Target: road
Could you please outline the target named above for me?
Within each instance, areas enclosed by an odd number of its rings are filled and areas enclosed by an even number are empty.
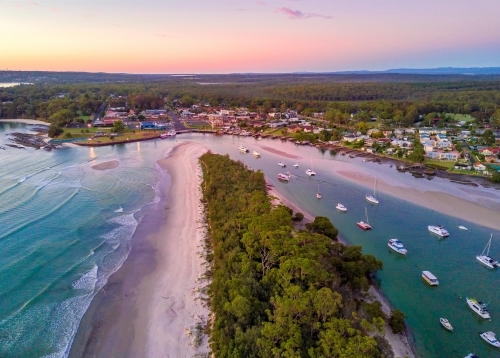
[[[180,120],[176,113],[175,114],[172,110],[168,110],[168,115],[174,125],[174,127],[176,131],[189,129],[180,121]]]
[[[96,120],[101,120],[101,114],[107,105],[107,101],[105,101],[98,110],[95,115],[93,120],[92,124],[94,124]]]

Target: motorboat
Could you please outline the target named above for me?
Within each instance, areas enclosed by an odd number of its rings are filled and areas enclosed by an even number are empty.
[[[478,356],[473,353],[469,353],[466,357],[463,358],[479,358]]]
[[[308,175],[311,176],[315,176],[316,174],[312,169],[308,169],[304,172]]]
[[[277,164],[281,167],[286,167],[286,164],[282,162],[280,162]]]
[[[175,129],[172,129],[167,132],[160,135],[161,140],[162,139],[167,139],[165,138],[176,136],[176,132]]]
[[[435,226],[429,225],[428,228],[428,230],[432,233],[442,237],[447,237],[449,236],[449,232],[441,226]]]
[[[259,157],[261,156],[260,153],[254,150],[252,153],[254,155],[252,156]]]
[[[367,194],[365,197],[367,201],[373,204],[379,204],[379,200],[376,198],[377,192],[377,178],[375,178],[374,190],[373,195]]]
[[[439,282],[435,276],[429,271],[422,271],[422,277],[429,285],[434,286],[438,286],[439,284]]]
[[[496,334],[491,331],[486,331],[488,332],[484,332],[480,333],[480,337],[484,340],[489,344],[495,347],[500,348],[500,343],[496,338]]]
[[[366,206],[365,208],[366,222],[362,221],[356,222],[356,223],[361,229],[365,231],[367,230],[371,230],[372,228],[368,221],[368,218]]]
[[[453,327],[450,323],[446,318],[440,318],[439,320],[442,326],[448,330],[451,331],[453,331]]]
[[[298,165],[300,164],[297,163],[293,164],[294,169],[295,168],[298,168],[300,166]]]
[[[496,267],[500,267],[500,263],[491,257],[489,255],[490,245],[491,247],[492,234],[488,242],[481,255],[476,256],[476,259],[482,264],[491,269],[493,269]]]
[[[339,203],[336,205],[336,209],[337,209],[343,212],[347,212],[347,209],[343,204]]]
[[[278,179],[283,181],[287,181],[287,182],[289,181],[289,177],[285,174],[279,173],[278,175]]]
[[[484,303],[480,301],[478,301],[472,298],[466,298],[466,301],[469,307],[470,308],[481,317],[485,319],[489,319],[491,318],[489,313],[487,309],[487,305]]]
[[[460,225],[457,227],[461,230],[468,231],[468,228],[462,225]]]
[[[394,251],[400,254],[405,255],[407,254],[407,250],[406,250],[401,242],[396,238],[392,239],[390,239],[388,243],[389,248],[390,248]]]
[[[245,153],[247,153],[249,150],[247,147],[242,144],[240,144],[239,151]]]

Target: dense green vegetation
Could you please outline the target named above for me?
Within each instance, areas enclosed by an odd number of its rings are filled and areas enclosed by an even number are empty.
[[[326,217],[319,217],[302,232],[293,229],[291,210],[283,205],[273,206],[267,196],[263,172],[252,172],[240,162],[231,161],[229,157],[207,153],[200,158],[204,174],[203,199],[206,204],[212,253],[209,258],[211,269],[208,274],[212,280],[209,290],[210,306],[214,316],[210,327],[211,347],[216,357],[388,357],[392,356],[381,333],[386,319],[377,304],[363,301],[364,292],[369,288],[369,276],[382,268],[382,262],[369,255],[363,255],[360,246],[345,246],[337,241],[337,230]]]

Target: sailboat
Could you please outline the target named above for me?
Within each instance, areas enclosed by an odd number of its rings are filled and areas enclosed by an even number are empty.
[[[379,204],[379,200],[376,198],[377,190],[377,178],[375,177],[374,191],[373,195],[371,195],[367,194],[365,197],[368,202],[375,204]]]
[[[489,255],[490,245],[491,247],[492,233],[490,237],[490,238],[481,255],[476,256],[476,259],[482,264],[491,269],[495,269],[495,266],[500,267],[500,263],[491,257]]]
[[[356,223],[361,229],[366,231],[367,230],[371,230],[372,228],[368,221],[367,209],[365,206],[365,210],[366,222],[360,221]]]
[[[319,183],[318,185],[318,190],[316,194],[317,199],[321,199],[322,197],[319,191]]]
[[[311,169],[312,167],[312,157],[311,160],[311,168],[309,168],[304,172],[308,175],[310,176],[314,176],[317,174]]]

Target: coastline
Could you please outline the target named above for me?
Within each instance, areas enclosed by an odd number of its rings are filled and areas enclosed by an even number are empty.
[[[133,357],[156,356],[169,357],[206,355],[208,351],[207,341],[196,326],[203,326],[208,319],[208,309],[203,306],[203,299],[199,293],[203,287],[201,280],[205,269],[202,257],[204,230],[200,225],[204,211],[200,209],[201,189],[201,171],[197,159],[206,149],[202,144],[186,143],[175,147],[168,158],[159,160],[157,164],[162,172],[159,185],[160,202],[147,209],[132,238],[130,252],[124,263],[109,279],[107,283],[92,301],[81,322],[71,348],[69,357]]]
[[[394,353],[394,357],[402,357],[415,358],[417,354],[415,346],[412,344],[409,338],[410,335],[408,329],[406,328],[404,333],[399,335],[393,333],[387,323],[384,327],[385,331],[384,337],[386,338]],[[302,222],[293,224],[297,230],[305,228],[305,224],[313,221],[314,219],[313,215],[303,210],[298,206],[285,198],[273,187],[268,185],[267,190],[269,196],[273,197],[278,201],[292,209],[294,212],[300,212],[304,214],[304,219]],[[368,292],[373,298],[381,303],[383,312],[389,317],[390,317],[391,306],[389,301],[383,294],[380,289],[371,284]],[[348,245],[339,235],[337,240],[344,245]]]
[[[48,126],[51,124],[43,121],[31,119],[0,119],[0,122],[11,122],[29,124],[36,124]]]

